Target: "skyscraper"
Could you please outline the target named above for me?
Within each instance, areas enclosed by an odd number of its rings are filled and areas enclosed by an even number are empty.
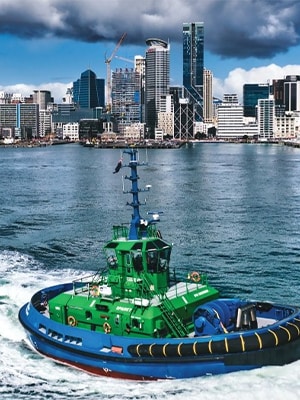
[[[87,70],[81,74],[81,78],[74,82],[73,83],[73,99],[76,104],[82,108],[87,108],[104,107],[104,79],[100,79],[96,78],[96,74],[91,70]]]
[[[259,99],[258,102],[258,134],[260,139],[264,139],[269,140],[273,138],[274,137],[275,115],[275,103],[273,99]]]
[[[213,76],[211,71],[206,69],[204,69],[203,78],[204,79],[203,86],[203,116],[204,122],[208,123],[212,123],[213,119],[213,103],[212,84],[212,80]]]
[[[127,126],[133,123],[140,122],[141,112],[140,106],[141,96],[141,74],[132,68],[130,69],[127,68],[123,69],[118,69],[112,73],[112,113],[115,117],[118,124],[118,128],[120,132]]]
[[[202,119],[203,115],[203,82],[204,60],[204,26],[203,22],[193,22],[189,23],[183,23],[183,85],[185,89],[185,95],[190,101],[194,105],[195,119]]]
[[[165,96],[169,93],[170,71],[170,53],[169,44],[163,40],[151,38],[146,40],[146,44],[149,46],[146,52],[146,63],[145,86],[145,121],[149,130],[149,134],[153,137],[157,123],[158,114],[160,107],[161,96]]]

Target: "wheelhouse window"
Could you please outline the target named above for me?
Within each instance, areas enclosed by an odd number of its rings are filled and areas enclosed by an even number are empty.
[[[165,271],[169,268],[169,264],[171,251],[171,247],[161,240],[156,240],[147,244],[147,265],[148,271],[153,273],[157,273]]]
[[[105,252],[106,254],[107,263],[109,268],[113,268],[113,269],[117,267],[117,258],[115,249],[110,248],[106,248]]]
[[[143,270],[142,253],[141,251],[132,251],[131,253],[133,266],[136,271],[139,272]]]

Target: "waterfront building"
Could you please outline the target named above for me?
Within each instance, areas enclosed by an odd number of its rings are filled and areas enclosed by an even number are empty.
[[[204,22],[190,22],[188,23],[183,23],[183,85],[185,90],[184,97],[189,99],[190,103],[194,106],[195,119],[198,120],[203,118],[203,86],[204,64]]]
[[[258,135],[259,139],[264,140],[271,140],[274,138],[275,122],[275,103],[274,99],[262,99],[258,100]]]
[[[16,104],[17,118],[17,123],[16,127],[21,133],[21,138],[27,140],[27,139],[36,138],[39,136],[39,104],[24,104],[20,103]]]
[[[268,99],[270,94],[270,89],[269,84],[265,84],[261,83],[262,84],[244,84],[243,87],[243,96],[244,116],[247,117],[257,117],[257,110],[258,100],[261,99]]]
[[[124,140],[128,142],[140,142],[144,141],[145,137],[145,124],[143,123],[135,123],[128,126],[126,126],[124,132]]]
[[[0,104],[0,134],[4,130],[10,130],[14,138],[27,140],[38,137],[39,127],[39,104],[28,104],[20,103],[14,104]]]
[[[46,109],[40,109],[39,112],[39,137],[44,137],[50,134],[51,134],[52,115],[50,109],[44,110]]]
[[[77,81],[73,82],[73,100],[76,105],[81,108],[87,108],[104,107],[104,98],[105,94],[104,83],[104,79],[97,78],[95,73],[88,69],[82,73],[80,78]]]
[[[300,134],[300,112],[295,111],[297,112],[287,112],[283,115],[274,117],[276,118],[275,119],[274,138],[279,140],[290,139],[297,139]]]
[[[245,137],[252,137],[257,135],[257,125],[254,120],[245,119],[244,116],[243,106],[238,102],[238,98],[236,94],[224,94],[222,103],[218,105],[217,112],[217,118],[218,122],[217,135],[218,138],[231,140],[242,139]]]
[[[63,125],[63,140],[78,141],[79,139],[79,123],[78,123],[72,122],[74,123],[68,123]]]
[[[148,48],[146,52],[146,63],[145,86],[145,120],[149,133],[150,137],[154,137],[155,128],[157,127],[158,117],[158,113],[160,109],[160,104],[162,96],[169,94],[170,78],[170,46],[166,41],[159,39],[151,38],[146,40]]]
[[[130,69],[127,68],[123,69],[119,68],[114,72],[112,74],[112,90],[111,94],[112,100],[112,113],[116,119],[118,132],[122,134],[124,133],[124,128],[134,123],[140,122],[141,83],[141,74],[132,68]]]

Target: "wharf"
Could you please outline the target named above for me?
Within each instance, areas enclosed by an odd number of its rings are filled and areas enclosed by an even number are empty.
[[[296,148],[300,148],[300,141],[296,140],[298,141],[285,141],[282,143],[286,146],[294,147]]]
[[[175,141],[151,142],[131,143],[127,143],[122,141],[118,142],[117,140],[112,142],[100,142],[93,144],[90,142],[81,144],[85,147],[91,147],[101,149],[120,149],[131,148],[144,149],[142,148],[149,149],[174,149],[179,148],[186,144],[186,141]]]

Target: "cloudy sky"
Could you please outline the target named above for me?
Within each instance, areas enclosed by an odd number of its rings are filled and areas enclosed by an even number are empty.
[[[106,78],[105,56],[110,56],[123,33],[127,34],[117,56],[133,60],[135,55],[145,55],[146,47],[145,40],[150,37],[157,37],[169,41],[171,48],[171,84],[182,84],[182,22],[204,22],[205,32],[205,52],[204,63],[206,68],[211,70],[214,76],[214,95],[221,98],[224,93],[238,93],[241,102],[243,83],[265,83],[273,79],[280,79],[287,75],[300,74],[300,0],[125,0],[105,0],[99,1],[89,0],[0,0],[0,90],[29,95],[35,89],[50,89],[56,101],[60,102],[68,87],[88,68],[93,70],[99,78]],[[132,63],[115,58],[111,65],[113,70],[118,67],[131,67]]]

